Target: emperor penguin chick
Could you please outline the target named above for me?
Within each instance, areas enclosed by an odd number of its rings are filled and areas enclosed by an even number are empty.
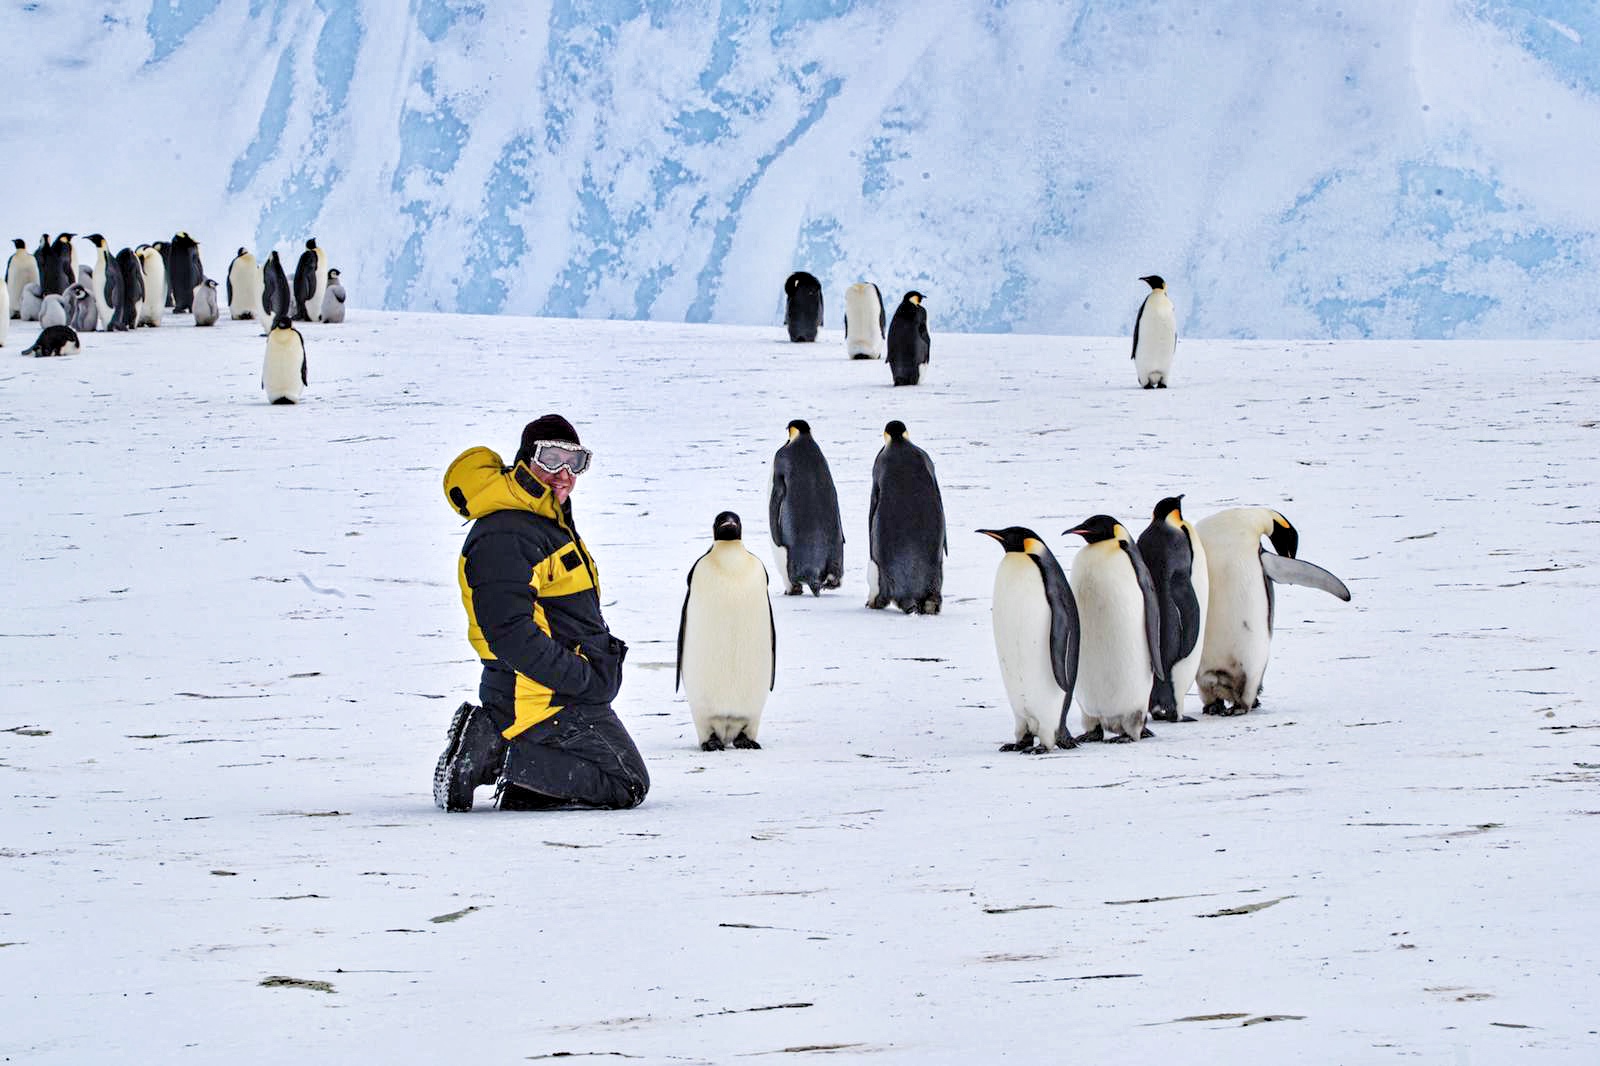
[[[764,705],[775,682],[776,635],[765,567],[742,543],[742,522],[737,514],[725,510],[713,522],[713,546],[690,568],[678,635],[677,685],[685,689],[700,746],[705,751],[721,750],[726,746],[756,749]]]
[[[1076,746],[1067,723],[1078,671],[1080,639],[1078,608],[1067,578],[1046,544],[1029,528],[1014,526],[999,530],[976,530],[996,540],[1005,550],[996,575],[992,612],[994,637],[1003,681],[1015,720],[1014,740],[999,749],[1035,754]]]

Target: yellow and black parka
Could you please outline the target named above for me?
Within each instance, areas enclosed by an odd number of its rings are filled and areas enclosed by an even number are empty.
[[[586,648],[605,649],[610,636],[600,609],[597,568],[572,523],[571,505],[558,503],[554,492],[535,478],[524,462],[507,468],[492,449],[477,446],[452,461],[444,477],[445,498],[459,515],[475,520],[464,541],[458,562],[458,580],[468,621],[468,639],[484,664],[479,698],[509,740],[568,705],[595,703],[584,694],[596,690],[597,676],[583,656]]]

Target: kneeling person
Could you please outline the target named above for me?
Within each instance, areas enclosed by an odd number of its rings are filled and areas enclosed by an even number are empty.
[[[640,805],[649,789],[648,775],[638,749],[610,706],[619,689],[626,645],[611,635],[601,613],[596,565],[574,527],[569,494],[592,458],[568,420],[552,413],[527,424],[512,468],[508,469],[490,448],[471,448],[452,463],[443,481],[447,500],[460,515],[475,520],[463,543],[458,570],[470,641],[483,663],[479,705],[463,704],[454,715],[434,777],[435,802],[447,811],[470,811],[476,786],[494,784],[499,809],[540,809],[572,805],[620,809]]]

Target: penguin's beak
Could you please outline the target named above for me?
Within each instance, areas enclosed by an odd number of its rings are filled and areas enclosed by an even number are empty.
[[[1002,539],[1001,535],[996,530],[982,529],[978,529],[974,532],[988,536],[997,541]]]

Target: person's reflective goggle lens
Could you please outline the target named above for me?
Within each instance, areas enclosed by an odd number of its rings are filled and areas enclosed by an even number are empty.
[[[576,476],[585,472],[589,467],[593,453],[588,449],[565,442],[540,441],[536,443],[531,457],[534,464],[547,473],[554,474],[564,467]]]

